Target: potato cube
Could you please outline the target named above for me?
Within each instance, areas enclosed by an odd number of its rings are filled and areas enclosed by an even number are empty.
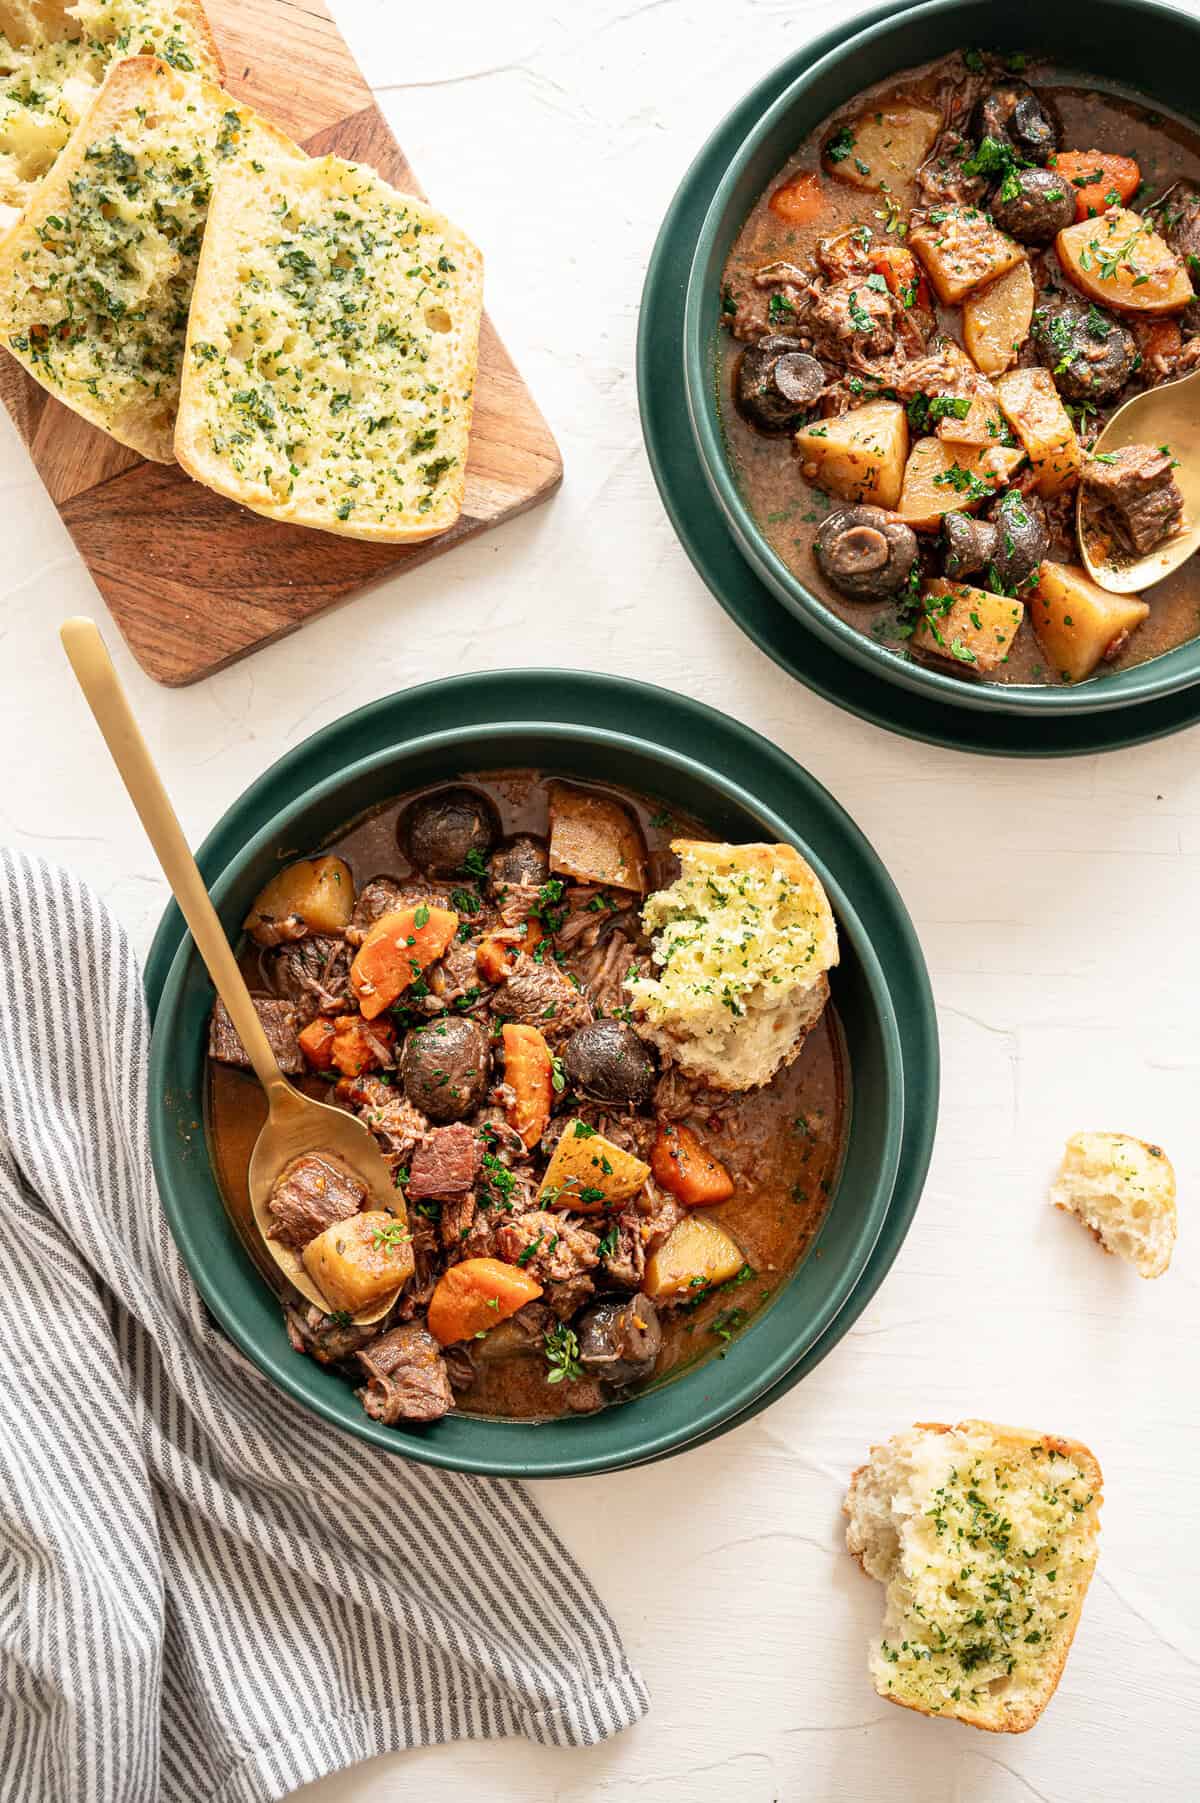
[[[620,889],[645,892],[645,847],[638,824],[622,805],[610,798],[556,781],[549,788],[550,835],[549,854],[550,869],[576,881],[600,883]]]
[[[403,1218],[382,1210],[368,1210],[336,1223],[308,1242],[301,1256],[306,1270],[334,1310],[355,1314],[378,1305],[410,1279],[414,1269],[411,1234]]]
[[[1015,469],[1024,461],[1024,451],[997,444],[977,446],[950,443],[938,437],[926,437],[914,444],[906,466],[897,512],[915,530],[938,530],[942,514],[954,511],[968,511],[1006,484]]]
[[[1006,660],[1025,613],[1022,602],[996,593],[940,578],[927,582],[922,597],[923,616],[910,641],[912,648],[944,660],[967,672],[987,675]]]
[[[1136,595],[1115,595],[1094,584],[1082,568],[1046,561],[1040,566],[1038,586],[1029,599],[1030,620],[1042,650],[1055,672],[1073,683],[1092,675],[1103,659],[1119,650],[1125,639],[1149,614],[1149,606]]]
[[[993,281],[1025,259],[1025,249],[994,226],[987,214],[978,208],[966,206],[935,207],[925,222],[911,230],[908,242],[924,266],[939,298],[944,305],[960,305],[971,292]]]
[[[585,1122],[573,1118],[560,1137],[541,1184],[538,1199],[540,1207],[557,1206],[579,1212],[593,1212],[631,1198],[645,1185],[651,1166],[616,1145]]]
[[[1002,410],[1024,448],[1037,475],[1037,493],[1048,499],[1075,482],[1082,463],[1082,451],[1072,423],[1048,370],[1038,367],[1012,370],[996,378],[995,388]]]
[[[1086,295],[1102,305],[1150,316],[1180,310],[1193,299],[1193,286],[1180,256],[1153,230],[1150,220],[1130,210],[1114,207],[1099,217],[1083,219],[1057,233],[1056,248],[1067,277]]]
[[[912,183],[942,130],[942,114],[927,103],[896,100],[881,109],[873,109],[839,127],[828,139],[823,149],[823,162],[828,173],[856,187],[877,192],[885,188],[894,192]]]
[[[1035,302],[1035,287],[1028,262],[1022,261],[994,281],[969,295],[963,304],[963,333],[966,349],[978,369],[986,375],[997,375],[1013,365],[1030,332]]]
[[[794,440],[805,478],[847,501],[871,503],[886,508],[894,507],[900,494],[909,439],[906,409],[898,402],[881,399],[832,418],[817,421],[797,432]]]
[[[645,1294],[656,1300],[669,1300],[689,1292],[698,1294],[702,1288],[726,1282],[742,1269],[745,1259],[742,1249],[732,1237],[706,1214],[691,1213],[674,1228],[666,1240],[647,1261],[642,1288]]]
[[[279,931],[284,923],[296,917],[314,933],[341,933],[349,921],[355,905],[355,887],[349,866],[338,856],[322,856],[293,863],[270,880],[257,897],[244,923],[245,929],[262,944],[272,945],[291,935]]]

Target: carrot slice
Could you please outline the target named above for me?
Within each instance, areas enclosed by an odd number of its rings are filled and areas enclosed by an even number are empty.
[[[382,915],[366,936],[350,968],[351,985],[363,1015],[370,1020],[395,1003],[426,967],[444,955],[456,932],[459,917],[454,911],[425,903]]]
[[[512,1101],[506,1108],[506,1117],[510,1126],[519,1134],[526,1149],[531,1150],[541,1139],[550,1119],[553,1094],[553,1066],[551,1054],[542,1033],[531,1025],[506,1024],[502,1030],[505,1065],[505,1081],[512,1094]]]
[[[329,1070],[333,1062],[333,1046],[338,1031],[328,1018],[317,1017],[298,1034],[298,1041],[302,1052],[309,1066],[318,1070]]]
[[[532,952],[545,936],[540,922],[531,918],[526,921],[523,938],[517,942],[491,937],[482,940],[476,952],[477,969],[487,982],[495,984],[501,983],[519,951]]]
[[[768,202],[769,210],[787,223],[796,226],[815,224],[824,216],[825,205],[820,176],[814,172],[803,172],[775,191]]]
[[[1091,150],[1087,151],[1062,151],[1051,157],[1050,166],[1063,176],[1075,191],[1077,221],[1102,214],[1111,207],[1128,204],[1141,183],[1140,167],[1134,159],[1118,154]]]
[[[883,276],[891,293],[907,307],[917,306],[931,311],[932,303],[927,277],[912,252],[902,247],[888,245],[875,247],[870,254],[869,260],[872,271]]]
[[[395,1045],[395,1030],[390,1022],[367,1023],[360,1015],[338,1017],[334,1023],[335,1033],[329,1049],[330,1063],[348,1077],[357,1077],[370,1070],[381,1068],[389,1062]]]
[[[427,1327],[442,1346],[470,1339],[484,1333],[542,1294],[542,1286],[518,1267],[496,1259],[485,1257],[465,1260],[451,1267],[438,1282],[428,1305]]]
[[[661,1121],[651,1157],[651,1169],[656,1182],[687,1206],[709,1206],[726,1200],[733,1194],[734,1184],[724,1166],[710,1154],[698,1137],[687,1126]]]

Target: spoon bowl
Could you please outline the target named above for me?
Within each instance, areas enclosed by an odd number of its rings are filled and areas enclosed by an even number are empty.
[[[266,1251],[297,1293],[328,1315],[334,1310],[293,1249],[270,1235],[274,1223],[268,1203],[282,1174],[296,1159],[309,1155],[337,1163],[363,1185],[370,1208],[388,1211],[406,1228],[406,1209],[372,1133],[357,1116],[303,1094],[282,1073],[241,972],[97,627],[89,618],[75,618],[66,622],[60,632],[67,656],[215,986],[268,1100],[268,1116],[253,1150],[249,1173],[252,1213]],[[397,1285],[382,1299],[351,1317],[355,1325],[369,1325],[389,1312],[413,1270],[412,1248],[403,1240],[388,1252],[396,1259]]]
[[[1200,547],[1200,439],[1195,425],[1200,399],[1200,373],[1200,368],[1179,380],[1164,384],[1128,400],[1109,420],[1092,449],[1093,456],[1139,443],[1166,447],[1176,462],[1175,478],[1184,499],[1183,523],[1177,532],[1143,556],[1102,545],[1087,528],[1082,488],[1077,499],[1077,537],[1088,574],[1099,586],[1112,593],[1134,594],[1164,579]]]

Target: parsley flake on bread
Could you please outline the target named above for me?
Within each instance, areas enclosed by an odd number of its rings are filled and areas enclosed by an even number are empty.
[[[799,1054],[805,1035],[820,1017],[829,995],[827,971],[838,962],[837,929],[827,896],[818,876],[791,845],[736,845],[678,840],[671,845],[682,866],[678,880],[648,898],[641,917],[653,940],[652,955],[657,974],[635,974],[626,980],[637,1031],[686,1074],[719,1089],[742,1091],[763,1085]]]
[[[393,189],[370,169],[329,157],[298,163],[270,159],[263,169],[230,168],[216,184],[193,305],[176,442],[178,460],[198,481],[266,516],[362,539],[414,543],[447,530],[461,514],[482,312],[482,257],[468,238],[423,202]]]
[[[60,0],[4,0],[0,7],[0,233],[13,225],[93,101],[111,63],[132,56],[153,53],[179,71],[221,78],[220,58],[199,0],[78,0],[71,6]]]
[[[179,72],[156,58],[140,57],[117,63],[50,175],[42,182],[20,223],[0,243],[0,340],[38,382],[74,411],[152,461],[173,462],[173,438],[189,306],[214,177],[222,166],[297,151],[283,134],[208,80]]]
[[[970,1419],[955,1426],[921,1423],[872,1449],[869,1463],[854,1473],[846,1500],[847,1544],[865,1573],[887,1586],[883,1631],[870,1647],[869,1666],[876,1690],[883,1698],[924,1714],[948,1717],[991,1732],[1024,1732],[1037,1722],[1061,1677],[1096,1562],[1103,1477],[1094,1455],[1081,1443]]]

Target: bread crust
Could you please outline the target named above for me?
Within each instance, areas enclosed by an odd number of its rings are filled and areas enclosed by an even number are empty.
[[[1094,1569],[1094,1561],[1076,1599],[1062,1640],[1061,1649],[1053,1664],[1047,1668],[1039,1698],[1024,1708],[1006,1708],[1005,1719],[998,1721],[986,1718],[981,1711],[967,1706],[935,1710],[919,1700],[876,1690],[884,1700],[926,1716],[954,1721],[990,1733],[1025,1733],[1036,1724],[1058,1687],[1079,1623]],[[998,1450],[1019,1454],[1041,1447],[1074,1461],[1087,1480],[1093,1493],[1090,1509],[1097,1517],[1103,1500],[1103,1472],[1093,1452],[1081,1441],[969,1417],[955,1424],[940,1422],[917,1422],[912,1425],[915,1431],[940,1435],[956,1433],[985,1434]],[[849,1518],[853,1517],[856,1490],[872,1464],[870,1459],[852,1473],[842,1511]],[[862,1552],[850,1552],[864,1574],[869,1577]],[[887,1441],[871,1447],[871,1457],[887,1449]]]

